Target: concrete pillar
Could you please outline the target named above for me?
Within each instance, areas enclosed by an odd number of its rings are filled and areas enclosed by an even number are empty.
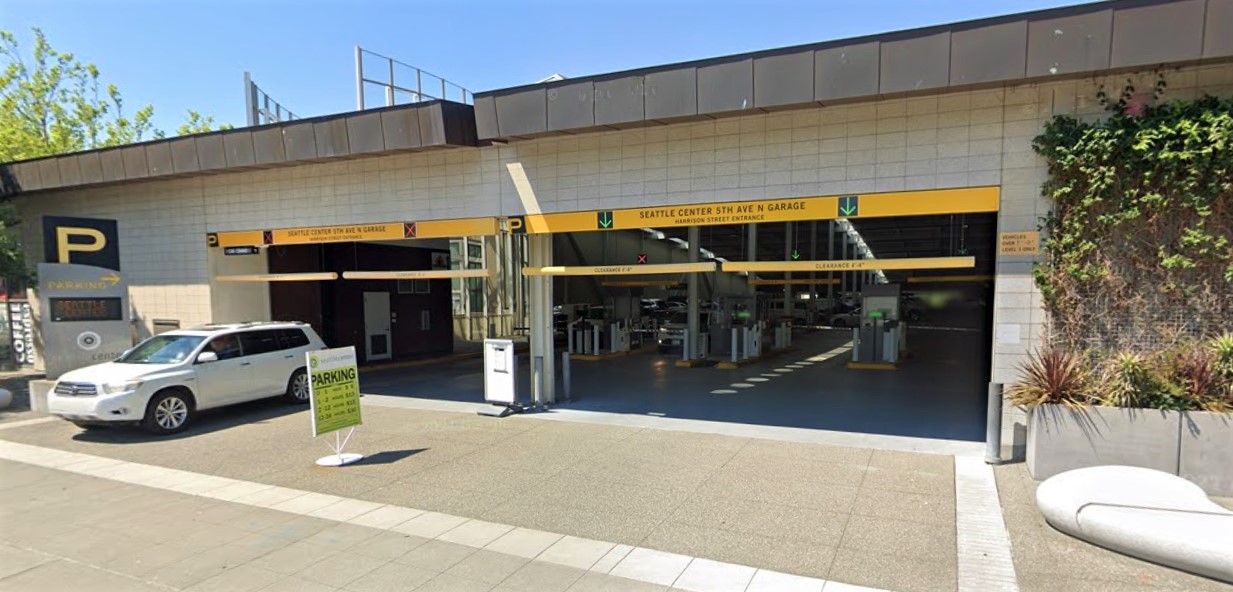
[[[484,267],[489,271],[488,277],[483,279],[485,286],[485,315],[484,334],[485,338],[493,338],[506,333],[503,326],[501,313],[505,296],[505,283],[502,279],[502,269],[505,265],[506,251],[500,247],[503,236],[489,236],[481,238],[483,246]]]
[[[555,403],[554,341],[552,309],[553,305],[552,290],[552,278],[545,276],[531,276],[530,281],[530,297],[529,310],[531,319],[530,330],[531,379],[533,402],[538,406]],[[552,234],[529,235],[529,266],[534,267],[543,267],[552,265]]]
[[[810,221],[810,250],[809,257],[811,261],[817,261],[817,221]],[[811,305],[815,305],[819,292],[816,283],[811,283],[809,289]],[[812,282],[817,279],[817,272],[810,272],[810,278]]]
[[[784,248],[785,254],[784,261],[792,261],[793,243],[793,222],[785,222],[785,241]],[[789,317],[793,316],[794,312],[792,301],[792,286],[786,282],[783,288],[784,310],[784,315]],[[785,279],[790,280],[792,277],[791,271],[785,274]]]
[[[851,290],[851,286],[849,278],[849,272],[840,272],[841,280],[841,293],[846,294]],[[840,260],[848,260],[848,238],[845,232],[841,237],[840,245],[841,247]]]
[[[700,332],[700,311],[699,294],[700,274],[691,272],[688,276],[687,309],[688,313],[687,332],[683,345],[685,361],[695,359],[698,351],[697,342]],[[696,226],[690,226],[687,231],[689,263],[698,263],[700,256],[700,228]]]
[[[827,250],[827,260],[834,260],[835,254],[835,221],[830,219],[827,223],[828,227]],[[829,305],[833,307],[835,300],[835,286],[831,284],[827,284],[827,296]],[[834,272],[828,272],[827,277],[834,278]]]
[[[758,236],[756,223],[750,223],[748,226],[747,260],[751,262],[757,261],[757,246]],[[757,286],[753,285],[749,285],[749,294],[756,297],[757,291]],[[753,279],[752,273],[746,279]]]

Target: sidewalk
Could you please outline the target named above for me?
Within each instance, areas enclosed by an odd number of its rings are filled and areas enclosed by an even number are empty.
[[[651,591],[667,588],[602,573],[601,556],[584,568],[562,565],[562,561],[586,562],[566,555],[553,556],[555,563],[402,532],[397,528],[379,528],[177,493],[7,461],[0,461],[0,488],[6,500],[0,511],[5,527],[0,533],[0,591],[69,590],[154,592],[170,590],[236,592],[324,592],[328,591],[369,592],[400,590],[478,592],[596,592],[610,590]]]
[[[0,439],[205,474],[400,506],[821,579],[903,592],[952,592],[958,587],[953,457],[556,421],[517,417],[495,420],[474,415],[364,406],[364,424],[356,433],[351,448],[371,456],[366,463],[337,470],[318,468],[312,462],[328,450],[307,435],[307,414],[301,409],[265,402],[203,417],[195,428],[175,438],[154,438],[132,430],[81,430],[65,422],[56,421],[1,430]]]

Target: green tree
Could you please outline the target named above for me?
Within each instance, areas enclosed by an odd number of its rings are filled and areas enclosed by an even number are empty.
[[[95,64],[80,61],[73,54],[55,50],[40,29],[33,27],[33,45],[29,53],[25,53],[12,32],[0,30],[0,163],[16,161],[125,144],[165,137],[164,133],[152,125],[154,106],[144,105],[127,115],[122,94],[114,84],[104,84]],[[20,220],[9,202],[0,202],[0,274],[11,286],[27,281],[30,277],[20,246],[11,230]],[[213,117],[189,110],[186,123],[177,130],[180,134],[196,133],[232,127],[228,125],[216,125]]]
[[[189,109],[186,122],[180,125],[177,129],[177,135],[181,136],[208,132],[218,130],[225,130],[235,128],[230,124],[216,124],[213,116],[206,116],[196,111]]]

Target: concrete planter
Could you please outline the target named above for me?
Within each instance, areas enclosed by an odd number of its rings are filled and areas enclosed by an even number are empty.
[[[1102,465],[1123,465],[1150,468],[1182,476],[1198,484],[1210,495],[1233,496],[1233,417],[1205,412],[1184,412],[1104,407],[1088,407],[1072,409],[1059,405],[1041,405],[1029,410],[1026,458],[1033,479],[1041,480],[1071,469]]]

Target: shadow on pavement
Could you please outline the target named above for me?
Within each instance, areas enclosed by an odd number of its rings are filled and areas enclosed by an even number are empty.
[[[429,449],[420,447],[419,449],[409,449],[379,452],[365,457],[359,461],[354,463],[354,465],[371,465],[392,464],[425,451]]]
[[[248,402],[199,412],[185,431],[169,435],[156,435],[148,433],[136,426],[100,426],[88,428],[73,436],[74,440],[85,442],[113,444],[134,444],[183,439],[227,429],[247,424],[261,424],[297,412],[308,411],[309,406],[290,404],[278,398],[272,398]]]

